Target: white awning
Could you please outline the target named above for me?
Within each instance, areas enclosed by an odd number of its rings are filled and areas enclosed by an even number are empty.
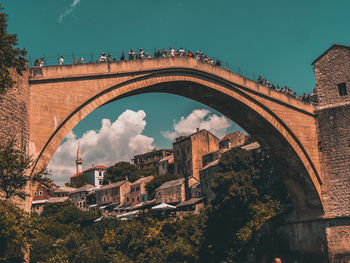
[[[92,204],[94,205],[90,205],[89,208],[92,208],[98,206],[98,204]]]
[[[139,210],[135,210],[137,211],[134,211],[126,213],[119,215],[117,215],[117,218],[122,218],[135,215],[139,213]]]
[[[108,206],[106,205],[99,208],[100,209],[104,209]]]
[[[152,206],[152,210],[169,210],[176,209],[176,207],[165,203],[163,203],[158,205],[157,205],[153,207]]]

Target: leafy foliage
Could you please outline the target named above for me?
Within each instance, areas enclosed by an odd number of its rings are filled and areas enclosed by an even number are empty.
[[[32,175],[29,174],[29,169],[31,169],[33,164],[33,160],[27,153],[26,149],[20,149],[16,146],[16,142],[13,138],[4,145],[0,145],[0,190],[4,192],[6,200],[13,196],[17,196],[25,200],[26,196],[24,188],[28,180],[44,184],[48,184],[52,181],[45,177],[43,177],[49,174],[45,168],[37,171]]]
[[[25,49],[15,48],[18,44],[17,35],[15,34],[11,34],[7,33],[7,25],[8,17],[6,13],[0,12],[0,95],[4,94],[7,90],[13,87],[14,83],[9,72],[9,68],[14,68],[19,73],[25,70],[26,65],[27,61],[25,58],[26,53],[27,53]],[[0,11],[4,10],[0,4]]]
[[[25,248],[27,244],[39,231],[38,226],[38,218],[29,214],[24,212],[14,204],[6,200],[2,200],[4,201],[0,201],[0,262],[7,262],[11,263],[22,262],[24,254],[23,253]]]
[[[206,212],[208,217],[207,222],[207,227],[204,235],[205,239],[201,253],[202,258],[210,259],[209,262],[219,262],[223,261],[232,262],[243,262],[250,248],[249,244],[256,238],[261,227],[265,224],[267,220],[285,211],[288,200],[284,186],[272,165],[268,155],[260,150],[248,151],[237,148],[231,150],[223,155],[219,164],[223,172],[215,175],[213,182],[211,186],[215,193],[216,197]]]
[[[158,170],[157,167],[152,166],[141,168],[140,169],[136,166],[127,162],[119,162],[114,165],[115,166],[108,167],[106,174],[104,178],[104,184],[108,183],[108,181],[115,182],[123,180],[127,177],[130,182],[133,182],[139,179],[139,178],[158,174]]]

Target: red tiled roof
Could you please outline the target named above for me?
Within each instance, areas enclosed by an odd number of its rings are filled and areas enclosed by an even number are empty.
[[[71,178],[76,177],[83,174],[84,173],[78,173],[74,174]]]
[[[226,135],[221,139],[220,140],[220,141],[224,141],[227,140],[234,135],[240,133],[240,131],[236,131],[234,132]]]
[[[83,173],[86,172],[93,170],[100,169],[107,170],[105,169],[109,168],[103,165],[96,165],[98,166],[94,166],[85,170],[84,172],[83,170]]]

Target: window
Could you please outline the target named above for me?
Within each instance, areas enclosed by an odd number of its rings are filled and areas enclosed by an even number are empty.
[[[99,181],[99,185],[102,185],[102,181],[100,179]]]
[[[37,196],[37,192],[35,192],[35,196]]]
[[[336,86],[338,86],[339,95],[342,96],[346,96],[347,94],[346,83],[344,82],[342,83],[340,83]]]
[[[127,197],[127,202],[129,202],[129,197]]]
[[[132,202],[134,202],[134,196],[132,199]]]
[[[42,194],[42,191],[39,191],[39,196],[43,195]]]
[[[101,177],[102,176],[102,172],[99,172],[99,176]]]
[[[137,197],[137,201],[139,201],[139,197]]]

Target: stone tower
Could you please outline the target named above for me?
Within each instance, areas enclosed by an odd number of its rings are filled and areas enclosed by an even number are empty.
[[[340,258],[345,261],[350,260],[349,250],[350,252],[350,193],[350,46],[334,44],[312,63],[314,67],[316,82],[316,86],[315,91],[318,98],[316,109],[316,116],[318,143],[321,162],[322,176],[322,195],[325,218],[333,218],[332,226],[326,226],[326,235],[328,246],[328,251],[331,262],[337,262],[334,257]],[[342,217],[346,222],[338,222]]]
[[[77,152],[76,167],[76,172],[77,174],[82,173],[82,164],[83,162],[81,157],[82,157],[80,148],[80,144],[79,142]]]

